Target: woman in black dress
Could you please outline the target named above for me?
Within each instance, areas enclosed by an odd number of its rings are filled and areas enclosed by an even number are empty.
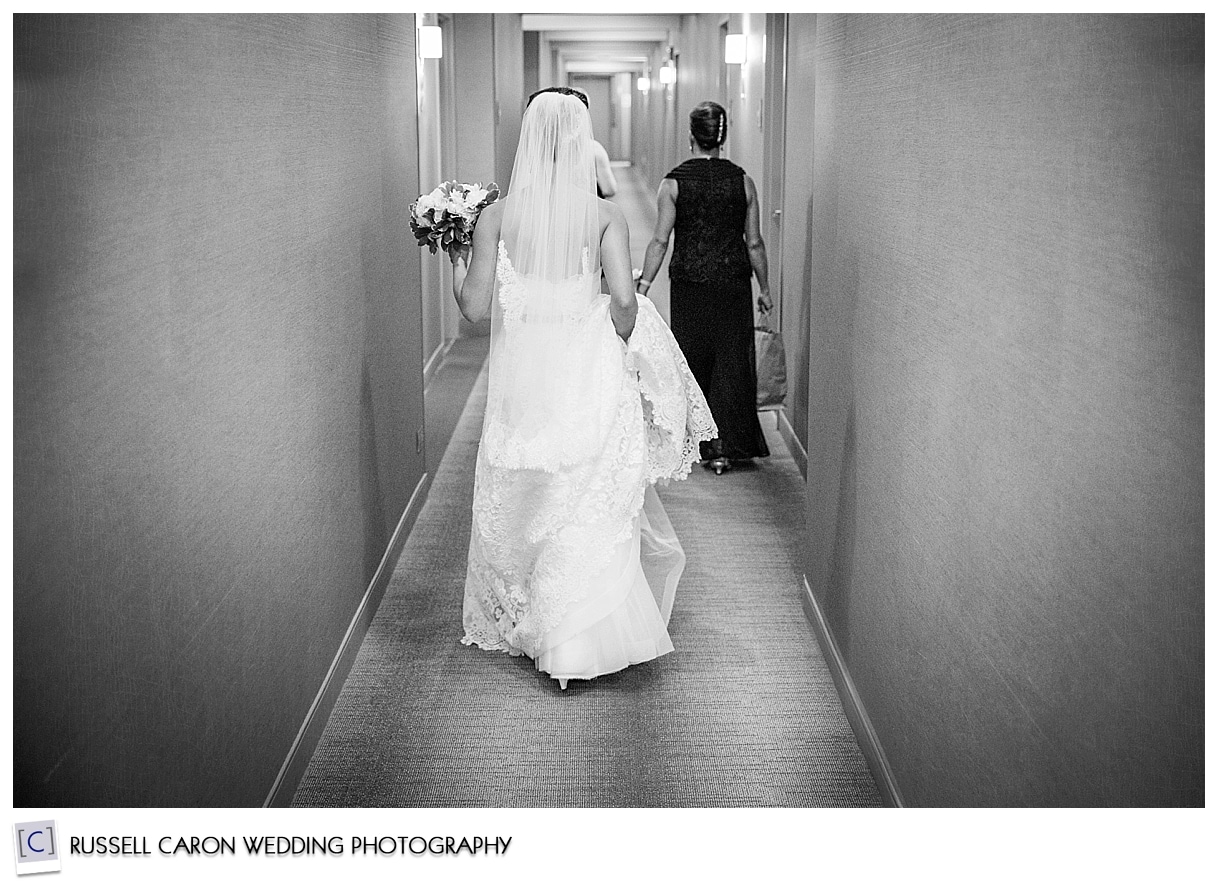
[[[716,102],[702,102],[690,114],[690,148],[693,157],[670,171],[659,188],[657,223],[636,290],[645,295],[663,261],[671,235],[675,230],[675,244],[669,271],[671,286],[671,327],[697,381],[704,392],[721,435],[701,448],[704,464],[721,475],[733,461],[770,455],[756,412],[756,374],[751,276],[756,275],[759,284],[758,307],[763,315],[771,309],[766,252],[760,231],[759,208],[755,185],[742,168],[719,156],[727,134],[726,111]]]

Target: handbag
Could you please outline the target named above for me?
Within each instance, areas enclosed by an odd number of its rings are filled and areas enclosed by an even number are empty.
[[[787,382],[785,350],[781,334],[766,326],[755,326],[755,342],[757,373],[757,388],[756,407],[758,411],[775,410],[782,408],[787,392]]]

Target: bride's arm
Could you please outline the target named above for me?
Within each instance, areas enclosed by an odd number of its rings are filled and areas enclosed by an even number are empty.
[[[453,292],[462,315],[471,322],[480,321],[486,315],[491,303],[502,213],[501,203],[496,203],[483,210],[474,229],[472,248],[453,254]]]
[[[615,205],[601,201],[601,210],[608,213],[609,221],[602,236],[601,249],[602,269],[609,287],[611,316],[617,333],[623,340],[627,340],[634,328],[638,307],[637,299],[633,289],[628,226],[622,210]]]

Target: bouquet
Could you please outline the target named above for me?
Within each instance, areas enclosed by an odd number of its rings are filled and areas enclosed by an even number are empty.
[[[499,199],[500,192],[496,183],[490,183],[485,189],[481,183],[471,184],[449,181],[441,184],[430,193],[419,197],[410,207],[410,226],[420,247],[427,246],[434,255],[439,247],[451,255],[456,251],[470,245],[474,228],[481,210]]]

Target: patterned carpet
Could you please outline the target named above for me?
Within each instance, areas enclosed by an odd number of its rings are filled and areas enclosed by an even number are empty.
[[[561,691],[529,661],[461,645],[460,613],[472,494],[473,466],[486,391],[483,372],[460,419],[421,513],[292,805],[300,806],[877,806],[881,802],[801,607],[796,555],[803,524],[803,482],[769,416],[764,421],[773,457],[718,477],[697,467],[691,478],[660,491],[689,558],[669,626],[677,651],[658,660]]]

